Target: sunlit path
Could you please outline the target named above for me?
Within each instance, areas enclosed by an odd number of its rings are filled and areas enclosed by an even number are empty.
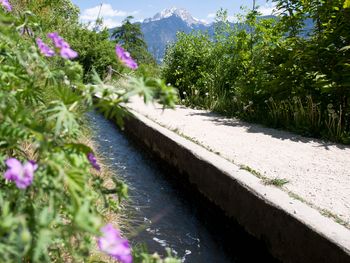
[[[170,129],[183,136],[192,140],[236,164],[249,167],[267,180],[271,179],[285,179],[289,182],[283,185],[283,189],[292,192],[305,201],[321,209],[325,209],[334,214],[348,224],[350,220],[350,147],[307,138],[283,131],[266,128],[259,125],[250,124],[234,119],[225,118],[207,111],[178,107],[174,110],[164,110],[158,105],[150,105],[146,106],[139,100],[135,99],[127,106],[159,124]]]

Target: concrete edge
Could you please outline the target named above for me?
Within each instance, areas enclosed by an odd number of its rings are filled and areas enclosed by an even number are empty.
[[[133,110],[128,109],[132,116],[125,120],[125,130],[143,143],[158,156],[185,175],[191,184],[211,201],[223,209],[228,216],[232,217],[250,233],[265,242],[272,255],[284,262],[350,262],[350,230],[322,215],[316,210],[297,200],[293,199],[286,193],[273,186],[264,185],[258,178],[223,158],[165,128]]]

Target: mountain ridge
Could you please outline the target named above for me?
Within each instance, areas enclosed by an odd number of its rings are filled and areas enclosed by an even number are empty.
[[[161,20],[172,16],[176,16],[180,18],[189,25],[204,24],[206,24],[205,23],[198,19],[193,17],[187,10],[183,8],[172,7],[170,8],[165,9],[153,16],[153,18],[149,18],[145,19],[142,23],[147,23]]]
[[[192,16],[186,9],[182,8],[171,7],[163,10],[152,17],[153,18],[148,18],[139,23],[144,36],[145,41],[148,47],[149,52],[151,53],[158,63],[161,63],[165,54],[166,46],[176,41],[176,36],[177,32],[191,33],[192,32],[208,32],[209,35],[213,35],[215,31],[215,22],[210,23],[206,23]],[[305,31],[308,32],[312,29],[312,23],[306,21]],[[269,15],[267,16],[262,16],[259,18],[278,18],[275,16]],[[111,34],[116,28],[110,30]],[[229,23],[233,25],[237,23]]]

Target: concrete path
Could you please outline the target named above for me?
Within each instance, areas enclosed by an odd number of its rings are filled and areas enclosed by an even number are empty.
[[[282,131],[266,128],[262,126],[243,122],[235,119],[225,118],[207,111],[191,109],[179,106],[174,110],[163,110],[160,105],[144,105],[143,101],[135,98],[127,106],[153,121],[199,144],[238,165],[248,167],[256,172],[266,180],[278,178],[288,180],[288,183],[283,185],[282,189],[301,199],[324,214],[331,216],[337,221],[346,225],[349,229],[350,223],[350,147],[308,138]]]

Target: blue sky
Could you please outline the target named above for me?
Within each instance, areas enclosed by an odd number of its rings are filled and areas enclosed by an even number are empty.
[[[222,7],[223,8],[228,10],[232,20],[233,20],[233,15],[240,12],[240,6],[244,6],[251,7],[253,0],[171,0],[103,0],[73,0],[71,1],[81,9],[81,21],[86,22],[93,21],[97,18],[100,4],[103,3],[101,14],[107,27],[112,27],[120,25],[121,22],[126,16],[131,15],[135,17],[135,21],[141,21],[146,18],[152,17],[157,13],[166,8],[175,7],[187,9],[195,18],[211,23],[215,16],[215,12]],[[270,0],[268,3],[266,0],[257,0],[257,4],[260,6],[260,10],[264,15],[271,14],[273,7]]]

